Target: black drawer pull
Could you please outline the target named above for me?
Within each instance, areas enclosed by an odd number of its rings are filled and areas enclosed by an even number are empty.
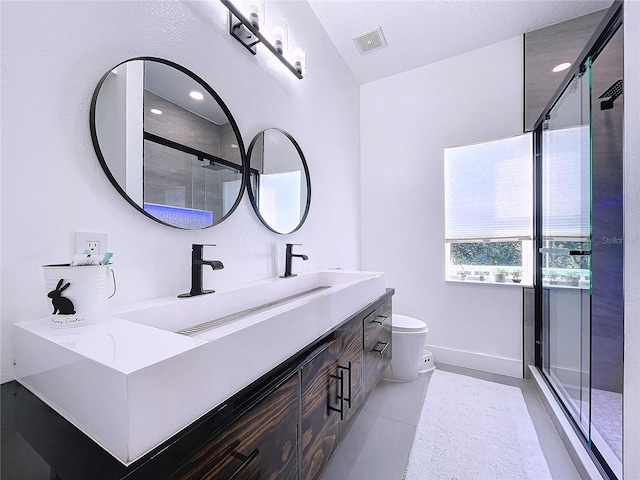
[[[380,342],[380,340],[372,350],[372,352],[375,352],[381,354],[379,355],[383,355],[386,350],[390,344],[392,342]],[[384,345],[382,349],[379,350],[377,349],[379,345]]]
[[[259,449],[255,449],[249,456],[245,458],[244,462],[240,466],[229,478],[229,480],[233,480],[240,475],[245,468],[260,454]],[[238,456],[244,457],[244,455],[240,455]]]
[[[328,407],[330,411],[335,411],[340,413],[340,417],[341,421],[344,420],[344,412],[345,414],[344,403],[345,400],[344,395],[344,373],[341,369],[339,375],[330,375],[331,378],[338,379],[340,382],[340,386],[339,393],[336,398],[340,401],[340,407],[334,407],[329,403]]]
[[[376,323],[381,325],[385,322],[388,317],[388,315],[377,315],[376,318],[371,320],[371,323]],[[382,318],[382,320],[377,320],[380,318]]]
[[[348,367],[344,367],[339,365],[338,368],[344,370],[348,371],[349,376],[348,389],[348,397],[343,399],[347,402],[348,407],[351,408],[352,388],[352,365],[350,360],[348,363]],[[344,392],[342,392],[342,397],[344,397]]]

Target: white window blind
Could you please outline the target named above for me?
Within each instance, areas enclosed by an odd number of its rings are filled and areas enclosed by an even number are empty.
[[[589,125],[556,130],[547,130],[543,132],[543,162],[542,166],[543,196],[542,208],[543,214],[543,237],[547,239],[568,239],[581,240],[590,238],[590,150]]]
[[[532,239],[533,195],[532,137],[530,133],[520,136],[477,144],[444,149],[445,175],[445,235],[448,242],[464,241]]]

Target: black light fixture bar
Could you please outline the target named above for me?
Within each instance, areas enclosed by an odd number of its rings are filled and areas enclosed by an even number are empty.
[[[261,43],[279,59],[297,78],[302,79],[303,75],[280,53],[276,49],[258,30],[254,28],[250,21],[228,0],[220,0],[224,6],[230,11],[229,20],[229,30],[231,35],[235,38],[254,55],[256,54],[256,45]]]

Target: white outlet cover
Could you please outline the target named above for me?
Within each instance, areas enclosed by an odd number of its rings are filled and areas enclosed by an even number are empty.
[[[107,233],[76,232],[76,241],[75,254],[82,254],[87,248],[87,242],[96,241],[100,243],[100,250],[94,254],[98,255],[103,255],[108,252],[107,245]]]

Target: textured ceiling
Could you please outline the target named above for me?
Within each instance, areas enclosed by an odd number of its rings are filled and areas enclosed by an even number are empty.
[[[363,84],[454,56],[566,20],[609,7],[613,1],[587,0],[308,0],[316,15],[358,82]],[[381,25],[388,46],[361,56],[353,41],[352,37]]]

